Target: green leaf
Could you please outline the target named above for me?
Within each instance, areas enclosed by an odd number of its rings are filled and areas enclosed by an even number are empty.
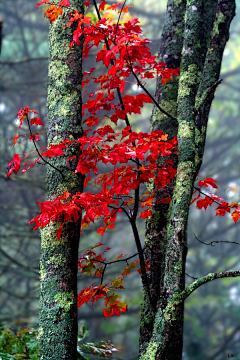
[[[87,337],[90,333],[89,329],[84,325],[83,325],[80,330],[80,334],[78,334],[78,341],[81,341]]]

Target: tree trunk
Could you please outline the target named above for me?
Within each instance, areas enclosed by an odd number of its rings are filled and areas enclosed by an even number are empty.
[[[55,360],[64,359],[75,360],[77,356],[77,273],[78,251],[80,231],[80,220],[78,223],[70,222],[64,225],[62,235],[59,241],[56,236],[56,230],[59,224],[50,224],[41,231],[40,287],[40,318],[39,331],[40,359],[45,360],[50,359]],[[69,9],[65,7],[63,15],[50,25],[49,41],[50,55],[48,74],[49,74],[48,97],[48,117],[49,121],[48,140],[49,145],[60,143],[66,139],[77,139],[82,135],[81,120],[81,94],[82,70],[81,47],[73,47],[69,51],[69,44],[72,39],[72,29],[65,27],[69,20],[68,15]],[[47,180],[46,178],[48,200],[53,200],[67,190],[73,194],[82,190],[83,178],[78,174],[74,174],[76,163],[67,161],[67,157],[78,154],[78,147],[72,147],[67,150],[64,157],[52,158],[51,162],[60,172],[49,166],[47,170]],[[71,0],[71,7],[84,13],[83,1]]]
[[[187,225],[189,209],[195,180],[201,165],[204,149],[209,111],[219,79],[223,51],[229,36],[229,27],[235,13],[235,0],[222,1],[212,0],[169,0],[167,6],[167,15],[160,46],[159,60],[166,62],[168,67],[176,68],[180,66],[180,78],[167,83],[163,88],[159,80],[157,84],[156,97],[160,105],[173,116],[177,118],[176,122],[162,114],[155,107],[152,117],[152,130],[161,130],[168,134],[170,138],[178,136],[178,156],[171,156],[177,169],[175,181],[167,187],[156,192],[156,199],[153,213],[146,225],[145,255],[147,262],[151,263],[151,268],[148,276],[151,294],[153,311],[149,312],[149,304],[143,300],[140,330],[140,360],[178,360],[182,359],[183,327],[184,301],[178,301],[177,307],[173,299],[185,289],[185,267],[187,251]],[[170,204],[157,204],[157,200],[161,200],[169,196],[173,199]]]

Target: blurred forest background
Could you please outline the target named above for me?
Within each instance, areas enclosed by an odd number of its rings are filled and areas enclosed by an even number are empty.
[[[45,167],[39,165],[24,174],[14,175],[8,181],[6,168],[15,152],[20,153],[32,149],[32,144],[23,139],[14,149],[12,138],[20,133],[15,116],[19,108],[27,105],[37,110],[44,123],[47,124],[46,97],[47,93],[48,37],[48,20],[43,17],[43,9],[36,10],[35,0],[0,0],[0,15],[3,26],[3,37],[0,61],[0,107],[1,161],[0,212],[0,325],[17,329],[21,327],[38,327],[38,294],[39,290],[38,265],[40,250],[39,233],[26,225],[29,219],[38,214],[39,208],[35,201],[45,201]],[[231,27],[231,37],[225,51],[221,77],[223,81],[217,90],[210,117],[205,155],[200,178],[211,177],[219,181],[220,189],[218,193],[229,201],[240,201],[240,195],[240,39],[240,17],[238,12]],[[184,360],[224,360],[230,355],[235,355],[235,360],[240,360],[240,279],[224,279],[208,283],[200,288],[186,300],[185,315]],[[217,243],[213,246],[204,244],[213,241],[227,241],[240,243],[239,235],[240,221],[235,225],[229,217],[215,217],[213,210],[199,211],[192,205],[189,223],[189,247],[186,280],[188,285],[193,279],[211,272],[223,271],[240,269],[240,248],[238,244],[224,243]],[[141,289],[140,278],[137,273],[132,273],[126,283],[126,290],[120,293],[129,305],[129,311],[119,317],[103,318],[101,301],[94,305],[89,304],[79,309],[79,324],[85,324],[91,331],[89,341],[108,339],[120,350],[113,359],[121,359],[130,360],[137,359]],[[152,40],[152,53],[157,55],[167,0],[131,0],[134,6],[124,18],[139,17],[143,25],[145,35]],[[107,232],[102,239],[93,227],[83,231],[80,246],[82,251],[100,241],[112,248],[111,256],[120,254],[130,255],[136,252],[132,235],[127,220],[123,218],[113,230]],[[151,107],[144,108],[142,115],[131,117],[135,130],[148,131],[150,127]],[[120,264],[118,268],[111,267],[106,274],[110,278],[122,271],[124,264]],[[79,274],[79,289],[94,281]],[[86,70],[94,66],[94,52],[84,64]],[[138,89],[129,82],[127,93],[137,93]],[[40,129],[44,136],[40,146],[46,145],[46,127]],[[154,94],[155,80],[148,83],[148,89]],[[144,239],[144,222],[139,222],[142,239]],[[240,0],[236,3],[240,7]]]

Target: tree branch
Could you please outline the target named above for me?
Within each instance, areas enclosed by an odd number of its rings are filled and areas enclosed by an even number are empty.
[[[204,284],[205,284],[216,279],[231,277],[240,277],[240,270],[235,270],[237,271],[230,271],[215,273],[210,273],[205,276],[198,279],[189,285],[185,290],[173,297],[172,301],[170,301],[164,311],[164,315],[165,319],[171,320],[175,320],[175,314],[180,304],[184,301],[197,289]]]
[[[220,243],[227,243],[240,245],[240,243],[239,242],[223,240],[224,241],[212,241],[208,243],[206,243],[202,241],[194,234],[194,236],[197,240],[198,241],[203,244],[209,246],[209,245],[211,246],[215,246],[215,244]]]
[[[131,219],[130,221],[132,228],[136,245],[139,257],[140,266],[141,272],[141,277],[144,290],[148,299],[148,301],[151,307],[152,307],[152,302],[150,289],[146,271],[144,255],[143,250],[139,236],[138,230],[135,222]]]
[[[163,109],[157,102],[154,98],[145,87],[139,79],[137,75],[135,73],[132,65],[130,56],[128,52],[127,45],[126,48],[128,56],[129,61],[127,61],[127,63],[131,71],[137,82],[137,85],[141,87],[144,91],[151,99],[157,108],[165,115],[172,119],[177,121],[177,118],[176,118]]]
[[[61,170],[60,170],[46,160],[44,159],[39,151],[37,146],[36,145],[34,138],[33,139],[33,143],[37,153],[42,160],[43,160],[45,164],[47,164],[51,167],[58,171],[61,175],[64,180],[64,175]],[[33,135],[30,124],[29,118],[30,117],[26,116],[27,121],[29,130],[31,136],[33,137]]]

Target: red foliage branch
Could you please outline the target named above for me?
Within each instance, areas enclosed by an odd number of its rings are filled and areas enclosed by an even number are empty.
[[[71,194],[67,191],[54,200],[39,203],[41,213],[28,222],[36,229],[49,225],[51,221],[58,224],[57,237],[60,241],[65,222],[77,221],[82,214],[82,230],[101,218],[105,224],[96,231],[102,235],[109,228],[113,228],[119,212],[125,213],[131,224],[138,253],[126,259],[121,259],[122,254],[109,263],[103,255],[110,249],[108,248],[98,254],[93,250],[101,245],[101,243],[85,251],[79,259],[79,270],[83,273],[100,277],[101,281],[98,286],[94,283],[80,292],[78,296],[78,306],[91,301],[92,303],[103,297],[105,304],[104,316],[118,315],[127,310],[127,306],[113,291],[123,289],[123,278],[135,268],[141,274],[143,284],[148,288],[146,273],[150,265],[145,262],[136,224],[137,215],[140,211],[139,219],[151,216],[151,208],[154,204],[154,192],[147,191],[140,196],[140,186],[153,182],[156,190],[164,187],[173,180],[176,173],[171,160],[166,160],[162,165],[158,165],[158,159],[176,153],[177,139],[168,140],[168,136],[161,131],[153,131],[148,134],[134,131],[130,125],[129,114],[140,114],[145,103],[154,103],[160,110],[171,118],[174,118],[160,107],[141,81],[145,79],[150,79],[156,76],[161,76],[163,85],[179,74],[179,69],[170,69],[162,62],[158,63],[156,56],[151,56],[148,39],[144,38],[137,18],[124,22],[119,21],[123,12],[127,12],[129,7],[121,3],[108,5],[103,0],[98,6],[94,0],[98,21],[94,23],[91,18],[70,9],[68,27],[73,27],[73,38],[68,48],[80,45],[80,38],[84,35],[84,46],[83,57],[87,58],[92,47],[99,48],[96,58],[96,62],[102,62],[107,69],[106,74],[102,74],[98,77],[93,77],[95,67],[84,73],[83,87],[93,81],[99,87],[88,98],[83,107],[84,123],[87,127],[82,137],[76,140],[66,140],[59,144],[39,149],[36,144],[40,139],[41,132],[32,133],[31,126],[45,126],[39,117],[35,117],[36,110],[30,110],[27,106],[19,110],[17,117],[21,125],[26,121],[30,131],[29,135],[17,135],[13,140],[15,145],[20,136],[26,136],[34,143],[35,149],[23,154],[15,154],[8,166],[8,178],[13,172],[17,174],[24,159],[37,155],[36,159],[24,163],[22,172],[27,171],[37,163],[43,161],[55,167],[45,159],[65,155],[66,148],[74,143],[79,143],[78,162],[75,171],[87,176],[84,183],[85,188],[91,180],[102,187],[100,191],[94,194],[87,192]],[[214,202],[218,204],[216,215],[224,215],[229,212],[235,222],[240,218],[240,211],[237,203],[229,204],[214,194],[206,194],[201,191],[203,186],[217,189],[216,181],[208,177],[195,188],[199,194],[192,202],[196,201],[197,207],[205,209]],[[70,7],[69,0],[60,1],[57,6],[52,4],[50,0],[43,0],[37,4],[37,8],[44,3],[49,5],[45,15],[52,23],[62,15],[65,7]],[[105,271],[108,266],[119,261],[125,261],[127,265],[121,276],[105,284],[103,282]],[[135,78],[137,84],[144,92],[135,96],[125,94],[125,85],[131,75]],[[118,11],[118,19],[115,24],[107,18],[100,18],[106,9]],[[113,166],[113,171],[98,174],[99,163]],[[116,132],[117,122],[124,122],[125,127],[120,132]],[[97,114],[104,111],[104,124],[95,130],[102,118]],[[140,256],[138,261],[127,263],[135,255]],[[169,197],[160,201],[168,204],[171,200]],[[86,1],[84,5],[89,6],[91,1]],[[106,124],[105,120],[111,121],[112,125]]]

